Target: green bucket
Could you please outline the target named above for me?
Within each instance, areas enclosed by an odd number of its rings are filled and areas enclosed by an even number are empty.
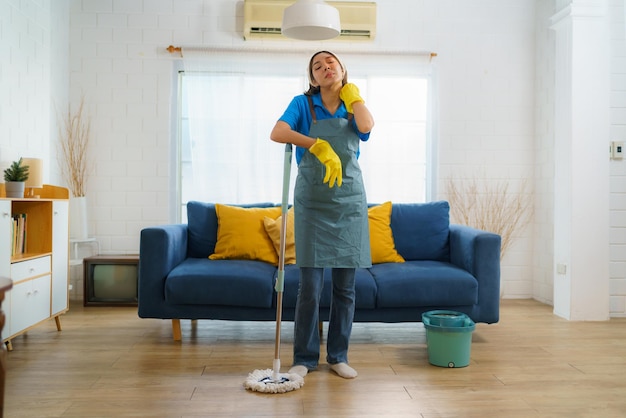
[[[453,311],[440,311],[428,311],[422,315],[422,321],[426,330],[427,346],[429,359],[429,363],[436,366],[452,368],[465,367],[469,365],[470,360],[472,332],[475,330],[475,323],[466,315],[462,313]]]

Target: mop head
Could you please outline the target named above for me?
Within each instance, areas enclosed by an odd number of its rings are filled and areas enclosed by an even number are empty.
[[[276,375],[272,369],[268,369],[264,370],[256,370],[249,374],[248,377],[244,383],[245,388],[252,391],[267,393],[284,393],[298,389],[304,385],[304,379],[300,375],[291,373],[291,374],[280,373]]]

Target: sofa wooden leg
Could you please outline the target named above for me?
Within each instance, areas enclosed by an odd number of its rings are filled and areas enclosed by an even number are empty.
[[[181,341],[182,337],[180,321],[180,319],[172,319],[172,325],[173,337],[174,341]]]
[[[320,339],[320,340],[323,339],[323,321],[319,321],[318,326],[319,333]]]

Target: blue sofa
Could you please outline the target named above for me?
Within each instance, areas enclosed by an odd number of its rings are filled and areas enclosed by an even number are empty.
[[[355,322],[421,322],[422,312],[441,309],[463,312],[479,323],[494,323],[499,321],[500,279],[500,253],[501,239],[499,235],[456,224],[449,224],[449,202],[439,201],[421,204],[393,204],[391,214],[391,228],[397,252],[404,258],[406,262],[374,264],[371,268],[357,270]],[[138,290],[138,313],[140,317],[172,320],[174,340],[181,340],[180,319],[210,319],[247,321],[274,321],[276,314],[276,294],[274,287],[278,268],[270,263],[252,260],[212,260],[207,257],[214,252],[218,234],[218,220],[214,203],[189,202],[187,206],[188,223],[149,227],[141,230]],[[285,284],[283,296],[283,320],[293,321],[297,294],[299,270],[296,265],[287,265],[285,269]],[[320,321],[327,321],[330,298],[330,279],[327,273],[320,311]],[[247,205],[247,207],[266,207],[272,204]]]

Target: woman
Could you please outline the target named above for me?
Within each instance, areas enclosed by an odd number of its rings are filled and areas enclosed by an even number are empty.
[[[283,115],[277,122],[270,135],[272,141],[295,144],[298,167],[294,198],[296,261],[300,269],[300,280],[295,314],[294,347],[294,363],[288,373],[296,373],[304,377],[308,372],[317,368],[320,354],[319,319],[319,305],[324,279],[324,268],[332,268],[332,295],[327,344],[327,361],[333,371],[343,378],[355,378],[358,374],[348,363],[347,355],[354,313],[356,267],[371,267],[366,197],[360,170],[357,160],[360,140],[366,141],[374,124],[373,118],[354,84],[347,82],[347,72],[337,56],[327,51],[319,51],[312,56],[309,63],[309,89],[305,94],[294,97]]]

